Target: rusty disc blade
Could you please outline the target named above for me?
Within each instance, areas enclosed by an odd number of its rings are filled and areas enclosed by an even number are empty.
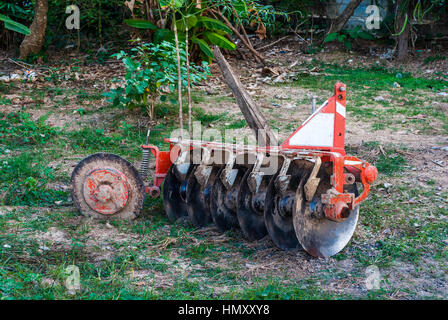
[[[263,177],[256,193],[251,192],[248,183],[248,181],[251,170],[247,170],[241,182],[240,188],[237,200],[237,216],[241,230],[247,239],[252,240],[258,240],[267,235],[267,231],[264,219],[264,205],[267,187],[269,180],[267,176]]]
[[[194,226],[199,228],[204,227],[212,222],[212,216],[210,210],[210,201],[211,191],[216,175],[219,170],[219,167],[213,167],[211,171],[210,175],[207,180],[203,186],[199,183],[193,171],[191,175],[190,174],[187,184],[187,209],[191,222]]]
[[[224,185],[220,177],[225,167],[221,168],[218,172],[212,188],[210,203],[210,207],[213,220],[219,231],[223,232],[239,226],[236,209],[237,196],[240,186],[241,179],[247,169],[241,165],[235,168],[237,171],[236,177],[231,188],[227,189]]]
[[[282,199],[293,196],[290,194],[283,196],[276,190],[275,183],[276,176],[274,176],[269,183],[267,190],[264,213],[264,217],[266,228],[271,238],[278,248],[285,250],[289,250],[300,249],[300,245],[297,239],[293,225],[292,216],[291,214],[284,214],[280,208]]]
[[[174,172],[175,168],[175,164],[172,164],[164,180],[163,189],[163,200],[165,211],[170,220],[173,222],[177,221],[180,218],[188,216],[187,205],[185,201],[186,199],[186,190],[188,177],[192,170],[192,165],[188,170],[185,180],[179,180],[179,175]]]
[[[344,248],[350,240],[355,230],[359,214],[359,206],[350,211],[349,217],[344,222],[335,222],[324,217],[323,208],[321,201],[321,192],[317,192],[311,201],[306,201],[303,191],[303,184],[301,183],[296,195],[296,205],[294,211],[294,227],[296,231],[296,235],[303,248],[311,255],[315,257],[327,258],[336,254]],[[347,192],[353,192],[357,195],[356,187],[350,191]]]

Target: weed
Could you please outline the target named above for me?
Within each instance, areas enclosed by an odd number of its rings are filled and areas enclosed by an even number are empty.
[[[68,194],[63,191],[51,190],[46,188],[47,183],[53,179],[53,169],[42,164],[44,160],[41,155],[29,153],[23,153],[15,157],[10,157],[0,163],[0,184],[1,192],[0,203],[4,205],[52,205],[56,201],[66,201]]]
[[[446,57],[444,56],[439,55],[437,54],[438,55],[428,57],[424,59],[424,64],[433,63],[431,62],[440,61],[446,60]]]
[[[379,172],[383,174],[389,175],[396,174],[403,171],[404,170],[404,166],[406,162],[405,158],[400,154],[392,154],[391,153],[384,155],[380,155],[375,164]]]
[[[49,127],[44,123],[50,114],[48,112],[44,117],[39,118],[37,122],[31,121],[29,113],[12,113],[6,114],[0,113],[0,137],[4,143],[6,143],[10,148],[15,149],[25,146],[40,144],[44,144],[58,133],[57,129]]]

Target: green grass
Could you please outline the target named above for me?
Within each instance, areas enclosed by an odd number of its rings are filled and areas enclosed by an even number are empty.
[[[415,77],[408,73],[397,70],[391,70],[382,66],[374,66],[367,68],[358,68],[342,67],[339,65],[318,63],[323,70],[324,76],[318,76],[300,77],[296,84],[302,87],[316,87],[323,88],[332,87],[337,80],[341,81],[347,84],[349,94],[358,90],[363,90],[367,85],[371,96],[374,96],[380,90],[392,91],[394,82],[397,82],[403,90],[417,90],[428,89],[433,91],[444,90],[448,87],[447,81]],[[400,73],[401,77],[397,76]]]
[[[207,126],[212,123],[218,122],[226,117],[228,113],[227,112],[215,114],[207,113],[201,108],[195,108],[194,111],[195,120],[200,121],[202,126]]]
[[[361,206],[360,221],[353,239],[344,250],[328,261],[319,263],[302,253],[280,253],[264,243],[245,241],[241,233],[233,230],[221,236],[211,232],[199,233],[190,225],[172,224],[165,215],[162,199],[146,199],[142,216],[132,222],[122,221],[100,222],[81,219],[70,203],[68,191],[57,190],[54,185],[69,185],[69,165],[94,152],[105,151],[115,153],[131,161],[138,161],[141,155],[140,146],[146,138],[146,128],[137,123],[138,110],[113,109],[94,102],[101,99],[100,93],[91,88],[75,89],[51,85],[41,90],[24,90],[18,94],[35,102],[29,108],[38,108],[42,99],[63,96],[52,104],[51,112],[61,112],[72,100],[83,105],[71,110],[82,118],[74,130],[49,126],[46,121],[50,113],[34,121],[26,110],[0,114],[0,205],[14,206],[9,208],[0,207],[0,299],[318,299],[387,299],[398,290],[412,297],[420,298],[418,289],[403,289],[389,281],[389,274],[401,272],[393,267],[402,263],[412,267],[420,274],[440,281],[440,272],[447,272],[447,192],[437,191],[438,183],[435,177],[427,180],[422,187],[406,182],[412,161],[405,151],[414,152],[405,145],[383,144],[373,141],[365,142],[359,147],[347,146],[347,152],[367,160],[379,169],[379,182],[372,186],[369,198]],[[359,69],[342,68],[334,65],[323,65],[325,76],[300,78],[294,85],[315,90],[325,88],[329,94],[336,79],[346,82],[349,88],[349,113],[367,123],[371,131],[402,130],[401,126],[420,129],[427,134],[444,134],[438,129],[427,128],[435,119],[448,127],[445,115],[434,107],[426,94],[446,89],[446,82],[414,78],[403,72],[401,78],[383,68]],[[169,147],[163,140],[177,124],[177,108],[171,103],[159,103],[156,109],[159,121],[151,124],[150,142],[165,150]],[[220,130],[228,128],[239,129],[246,126],[246,121],[228,117],[228,112],[210,113],[197,106],[193,110],[193,120]],[[363,285],[365,267],[376,264],[384,275],[381,290],[349,292],[334,290],[332,283],[355,290]],[[68,265],[78,265],[81,276],[81,290],[72,296],[65,287]],[[195,93],[192,98],[195,103],[214,104],[222,101],[221,97]],[[0,91],[6,94],[18,91],[13,85],[0,84]],[[392,102],[371,103],[380,94],[389,97]],[[104,115],[112,116],[92,124],[84,119]],[[62,242],[48,235],[55,229],[64,235]],[[275,129],[284,125],[276,119],[268,119]],[[273,266],[265,266],[252,273],[251,266],[262,266],[269,261]],[[393,82],[400,82],[400,89],[391,89]],[[337,266],[344,261],[352,263],[351,267]],[[407,119],[422,114],[426,116]]]
[[[29,114],[24,112],[4,114],[0,112],[0,138],[2,138],[3,142],[2,144],[6,144],[12,148],[25,147],[32,145],[41,145],[46,143],[46,142],[57,134],[58,130],[54,128],[52,128],[44,123],[50,114],[49,112],[44,116],[40,117],[37,121],[32,121]]]
[[[246,123],[245,119],[239,119],[241,120],[236,120],[231,123],[225,127],[227,128],[225,129],[238,129],[242,128],[247,127],[247,123]]]
[[[446,113],[441,111],[433,105],[435,93],[439,91],[446,91],[448,87],[448,81],[415,77],[408,73],[398,70],[391,70],[382,66],[374,66],[367,68],[351,68],[333,64],[326,64],[314,61],[311,65],[305,64],[300,67],[310,67],[319,66],[323,71],[321,76],[304,76],[293,82],[292,85],[313,90],[322,94],[323,88],[327,96],[333,95],[333,87],[337,80],[347,84],[347,109],[350,115],[362,121],[367,119],[372,122],[373,130],[383,130],[392,126],[408,128],[416,128],[428,134],[440,133],[447,134],[448,118]],[[434,118],[442,124],[440,129],[431,127],[431,122]],[[374,101],[377,96],[389,96],[392,101]],[[277,84],[277,86],[290,86],[291,82],[286,84]],[[398,83],[399,87],[394,89],[394,83]],[[403,116],[406,120],[398,117]]]

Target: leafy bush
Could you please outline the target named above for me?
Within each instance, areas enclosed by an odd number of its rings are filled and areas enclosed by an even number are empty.
[[[164,41],[159,44],[141,42],[138,46],[132,49],[133,54],[129,55],[123,51],[113,55],[124,63],[126,70],[125,80],[123,85],[105,94],[113,105],[124,105],[130,108],[140,106],[147,109],[148,115],[153,118],[156,99],[160,97],[163,102],[166,98],[166,94],[174,92],[178,83],[176,49],[175,45],[170,42]],[[203,62],[201,66],[190,63],[190,80],[192,85],[206,79],[211,74],[207,63]],[[188,83],[187,80],[186,53],[184,48],[181,43],[180,53],[182,86],[186,87]]]
[[[343,30],[339,32],[337,32],[329,33],[325,38],[324,42],[331,42],[336,40],[343,44],[346,48],[348,50],[352,50],[353,44],[353,42],[357,40],[357,39],[374,40],[373,36],[367,32],[362,30],[360,26],[356,26],[354,29],[348,30]]]
[[[168,1],[159,1],[163,8],[169,8],[174,12],[169,15],[170,19],[176,18],[176,24],[179,40],[184,43],[188,35],[190,52],[195,60],[199,55],[195,53],[200,53],[201,59],[210,62],[214,57],[210,46],[215,45],[221,48],[233,51],[236,47],[234,43],[226,38],[226,36],[232,34],[232,30],[226,24],[219,20],[210,17],[210,13],[206,10],[197,7],[194,1],[189,1],[179,0],[170,4]],[[153,43],[159,43],[166,41],[174,42],[174,32],[166,28],[158,28],[151,22],[141,19],[128,19],[124,22],[133,28],[148,30],[155,30],[153,36]],[[204,8],[210,6],[210,8],[216,5],[215,1],[202,1]],[[171,25],[171,22],[166,25]]]
[[[23,39],[23,35],[29,34],[30,30],[25,26],[31,23],[33,15],[33,4],[30,2],[23,2],[17,5],[17,1],[7,0],[0,0],[0,48],[8,48],[12,45],[16,44]]]
[[[239,0],[216,0],[212,2],[218,3],[222,11],[227,17],[231,21],[236,25],[242,23],[247,28],[254,29],[259,37],[262,38],[266,37],[266,33],[272,34],[277,31],[279,26],[277,22],[280,17],[285,23],[289,22],[291,15],[296,13],[301,14],[301,11],[296,8],[291,12],[287,12],[286,10],[278,10],[272,5],[264,3],[267,1]]]
[[[226,35],[232,33],[231,29],[222,22],[218,20],[205,16],[201,16],[201,11],[197,10],[190,12],[186,19],[178,20],[177,22],[177,27],[180,33],[180,39],[186,39],[186,25],[188,26],[189,32],[189,39],[200,48],[203,55],[203,59],[211,61],[209,60],[213,58],[213,53],[210,47],[212,44],[224,49],[233,50],[236,48],[235,44],[225,38]]]

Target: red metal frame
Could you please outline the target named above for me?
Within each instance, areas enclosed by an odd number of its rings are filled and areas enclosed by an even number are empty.
[[[156,160],[156,162],[154,178],[153,184],[158,187],[160,187],[172,163],[170,159],[170,151],[160,151],[158,147],[157,146],[149,145],[142,145],[141,147],[144,149],[150,149],[152,153]]]
[[[333,162],[333,174],[331,178],[332,189],[326,194],[322,194],[322,201],[325,205],[325,213],[327,218],[336,221],[341,221],[345,219],[344,215],[345,209],[352,209],[366,199],[370,189],[370,184],[374,182],[378,175],[377,169],[368,163],[352,156],[346,156],[345,149],[345,119],[346,97],[346,84],[336,82],[333,96],[317,110],[295,131],[278,147],[243,146],[228,144],[190,140],[165,139],[170,145],[170,151],[160,151],[158,147],[150,145],[143,145],[142,148],[150,149],[156,160],[154,187],[160,187],[172,163],[179,154],[177,151],[172,159],[171,151],[177,144],[181,144],[188,149],[207,147],[213,149],[232,150],[238,153],[250,152],[255,153],[261,152],[293,158],[310,158],[318,156],[325,162]],[[325,118],[332,118],[331,114],[334,114],[334,122],[327,133],[327,143],[329,137],[333,140],[325,146],[296,145],[292,141],[299,136],[303,142],[306,137],[301,135],[305,127],[314,125],[321,114],[325,114]],[[361,182],[363,186],[361,194],[356,197],[351,193],[344,193],[344,186],[346,178],[346,173],[351,173],[356,177],[356,181]],[[314,132],[317,136],[321,132]],[[146,190],[150,192],[150,187]]]
[[[334,88],[335,94],[329,99],[324,104],[321,108],[317,110],[295,131],[282,143],[281,148],[286,149],[301,149],[322,150],[341,153],[340,154],[345,156],[345,118],[346,96],[346,85],[342,83],[336,83]],[[301,130],[312,122],[319,114],[334,114],[333,142],[331,146],[315,146],[293,145],[291,143],[291,139]],[[315,132],[316,135],[321,134],[320,132]]]

